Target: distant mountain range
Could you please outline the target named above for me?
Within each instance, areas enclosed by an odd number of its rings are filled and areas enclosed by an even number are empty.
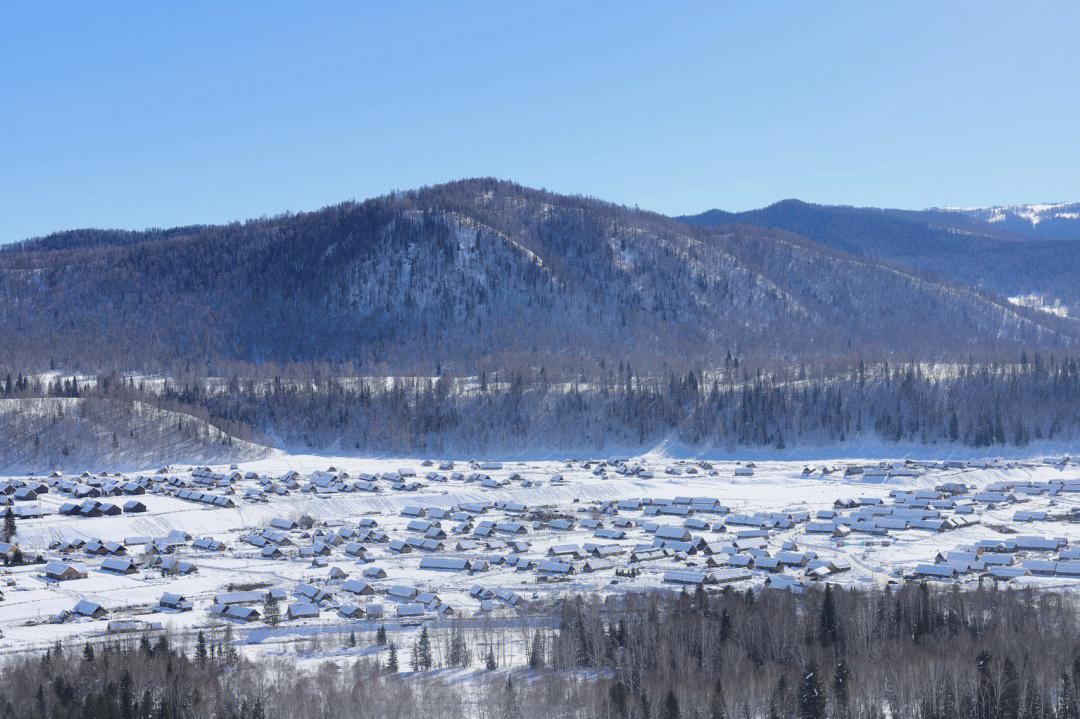
[[[1057,239],[1080,240],[1080,203],[1053,203],[988,207],[982,208],[941,208],[942,211],[958,213],[977,220],[999,226],[1010,232],[1025,236],[1042,239]]]
[[[1011,294],[1041,293],[1070,302],[1080,301],[1080,243],[1023,238],[1000,223],[949,209],[920,212],[816,206],[790,200],[749,214],[713,212],[679,220],[582,197],[568,197],[487,179],[462,181],[306,213],[220,226],[198,226],[150,232],[78,231],[23,242],[0,251],[0,365],[16,368],[62,367],[144,369],[227,360],[241,362],[351,362],[360,369],[431,374],[511,367],[565,371],[626,363],[643,372],[717,366],[729,356],[791,363],[805,359],[948,358],[978,354],[1015,356],[1023,348],[1074,348],[1080,340],[1080,322],[1003,300]]]
[[[977,286],[1002,297],[1033,297],[1046,306],[1060,306],[1061,312],[1080,317],[1080,241],[1080,204],[1036,205],[964,209],[946,208],[917,211],[816,205],[789,199],[759,210],[736,213],[715,210],[679,219],[690,224],[709,226],[734,224],[786,230],[855,255],[893,261],[926,272]]]

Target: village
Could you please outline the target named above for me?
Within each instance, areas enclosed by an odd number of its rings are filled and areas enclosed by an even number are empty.
[[[50,646],[54,641],[158,630],[189,632],[231,625],[240,636],[260,631],[319,633],[408,627],[460,618],[510,618],[557,602],[570,593],[606,594],[648,591],[802,591],[815,582],[851,587],[880,587],[918,580],[967,586],[1080,588],[1080,470],[1068,457],[1025,461],[761,462],[674,460],[660,457],[526,462],[364,460],[284,456],[228,467],[166,467],[140,474],[93,472],[0,478],[0,513],[14,534],[0,542],[0,647],[7,652]]]

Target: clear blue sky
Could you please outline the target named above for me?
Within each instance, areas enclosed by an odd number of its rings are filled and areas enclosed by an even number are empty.
[[[408,3],[35,2],[16,0],[0,5],[0,242],[85,226],[135,228],[224,221],[301,210],[469,176],[495,176],[561,192],[579,193],[674,214],[714,208],[748,209],[793,196],[813,202],[906,207],[1080,200],[1080,3],[825,3],[821,2],[589,3],[572,2]]]

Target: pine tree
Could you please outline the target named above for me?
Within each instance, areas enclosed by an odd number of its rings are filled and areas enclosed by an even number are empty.
[[[824,594],[820,619],[820,641],[823,646],[831,646],[839,642],[838,619],[834,600],[830,584],[826,584]]]
[[[993,710],[995,699],[994,681],[991,675],[991,668],[992,656],[987,650],[983,650],[976,656],[977,678],[975,705],[975,718],[980,719],[989,719],[997,715]]]
[[[511,678],[508,676],[504,691],[503,719],[519,719],[520,715],[520,707],[516,691]]]
[[[1080,698],[1077,694],[1075,682],[1069,676],[1067,672],[1062,672],[1061,679],[1061,686],[1059,706],[1057,716],[1063,719],[1080,719]]]
[[[787,678],[786,674],[780,674],[775,688],[773,694],[770,699],[770,717],[783,715],[790,716],[792,712],[790,708],[791,704],[789,694]]]
[[[411,665],[414,671],[426,671],[431,669],[433,664],[431,647],[429,638],[427,628],[423,627],[419,637],[413,645],[411,660]]]
[[[86,662],[90,663],[94,662],[95,658],[95,653],[93,648],[90,643],[86,643],[84,647],[83,657]]]
[[[541,631],[537,630],[533,635],[533,639],[528,658],[528,663],[531,669],[536,670],[543,668],[545,661],[544,652],[545,654],[543,636]]]
[[[466,644],[464,631],[460,625],[455,627],[451,636],[448,654],[448,662],[451,667],[467,667],[471,662],[471,654]]]
[[[129,671],[125,670],[121,678],[119,699],[120,709],[120,719],[133,719],[134,715],[133,698],[133,681]]]
[[[812,659],[804,668],[803,677],[799,685],[799,719],[825,719],[825,696],[818,673],[818,667]]]
[[[398,663],[397,652],[395,644],[391,642],[389,646],[387,662],[386,666],[388,671],[393,673],[397,673],[399,669]]]
[[[836,705],[842,712],[846,712],[849,695],[848,686],[850,682],[850,674],[844,656],[841,654],[834,672],[833,681],[833,692]]]
[[[11,542],[17,532],[16,519],[14,513],[9,511],[4,520],[3,534],[5,542]]]
[[[1001,692],[998,699],[997,716],[1006,717],[1021,716],[1021,683],[1019,673],[1015,665],[1011,659],[1005,658],[1002,665],[1002,681]]]
[[[710,699],[708,719],[727,719],[724,694],[721,679],[718,677],[712,694]]]
[[[232,666],[236,665],[239,660],[239,656],[233,642],[233,632],[231,624],[226,624],[223,641],[223,646],[224,660],[227,665]]]
[[[681,717],[678,702],[673,690],[669,690],[664,703],[664,707],[661,715],[661,719],[680,719]]]
[[[196,651],[196,655],[199,665],[205,665],[208,656],[207,641],[204,633],[200,630],[197,635]]]
[[[386,645],[387,641],[387,635],[386,630],[384,625],[380,625],[377,630],[375,642],[377,646],[382,646]]]
[[[141,701],[136,706],[135,714],[140,717],[150,717],[154,705],[153,696],[149,687],[145,687]]]
[[[495,671],[497,668],[497,664],[495,656],[492,647],[489,647],[488,652],[485,658],[485,669],[489,671]]]
[[[625,719],[627,712],[626,701],[628,693],[624,684],[619,681],[615,681],[609,689],[609,700],[616,715],[621,719]]]
[[[281,617],[280,613],[279,602],[272,592],[267,592],[264,598],[263,607],[263,618],[267,625],[271,627],[276,627],[280,622]]]

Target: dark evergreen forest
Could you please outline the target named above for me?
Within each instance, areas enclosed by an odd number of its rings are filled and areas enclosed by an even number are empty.
[[[0,717],[15,719],[306,719],[338,717],[443,718],[721,719],[755,717],[814,719],[1077,719],[1080,715],[1080,630],[1074,597],[1047,592],[984,589],[968,592],[932,588],[924,584],[869,591],[815,588],[799,596],[785,591],[616,594],[604,599],[573,595],[554,607],[534,608],[524,630],[461,620],[414,640],[412,673],[398,657],[399,630],[345,634],[344,654],[311,672],[297,672],[289,660],[248,662],[230,625],[209,634],[98,638],[5,659],[0,672]],[[490,646],[523,630],[528,663],[500,667]]]
[[[0,398],[73,397],[89,401],[138,402],[194,416],[234,437],[259,443],[313,450],[400,452],[427,455],[480,451],[597,451],[641,448],[672,438],[698,450],[828,446],[868,437],[891,443],[970,448],[1023,447],[1038,441],[1067,442],[1080,438],[1080,364],[1076,358],[1022,354],[1017,362],[1000,365],[958,363],[946,366],[865,364],[825,380],[799,369],[781,375],[740,367],[737,359],[726,360],[727,369],[712,376],[696,371],[660,378],[636,376],[629,363],[620,363],[597,376],[555,383],[540,373],[485,374],[467,381],[450,377],[381,379],[346,378],[328,372],[252,380],[236,376],[219,383],[193,373],[153,384],[105,372],[90,380],[58,379],[45,383],[18,374],[0,381]]]

